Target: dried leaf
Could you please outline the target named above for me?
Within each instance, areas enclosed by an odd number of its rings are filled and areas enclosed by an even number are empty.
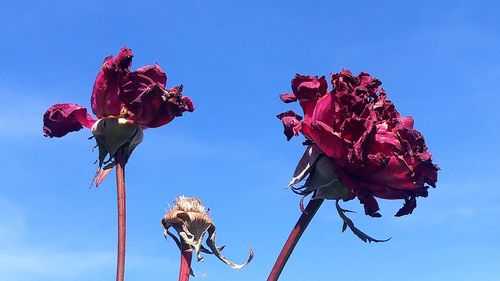
[[[336,208],[340,217],[342,218],[343,222],[342,232],[344,232],[345,231],[347,227],[359,238],[363,241],[368,243],[373,242],[386,242],[390,240],[392,238],[390,238],[383,240],[379,240],[371,237],[360,230],[360,229],[356,228],[352,220],[348,218],[345,214],[346,212],[353,212],[342,208],[341,208],[339,204],[339,200],[336,200]]]
[[[217,248],[215,243],[216,235],[216,229],[215,225],[212,224],[208,230],[208,234],[209,236],[206,241],[206,242],[208,246],[212,251],[215,256],[216,256],[223,262],[234,269],[240,269],[244,267],[249,263],[250,263],[253,258],[254,254],[253,250],[249,247],[249,256],[246,262],[242,264],[237,264],[231,261],[222,255],[218,247]]]

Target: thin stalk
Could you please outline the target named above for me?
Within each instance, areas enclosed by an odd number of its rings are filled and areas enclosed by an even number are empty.
[[[125,263],[126,237],[126,203],[125,180],[125,160],[123,156],[123,152],[121,148],[117,153],[115,158],[116,162],[116,176],[117,192],[118,226],[118,245],[117,264],[116,281],[124,281]]]
[[[191,269],[192,251],[188,245],[181,238],[181,260],[180,262],[179,281],[189,281]]]
[[[268,281],[277,281],[282,271],[294,249],[297,243],[305,230],[324,200],[325,199],[316,199],[314,200],[310,200],[305,209],[298,220],[290,234],[281,251],[267,280]]]

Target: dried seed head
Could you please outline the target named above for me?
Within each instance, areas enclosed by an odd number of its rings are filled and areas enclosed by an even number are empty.
[[[162,224],[167,231],[169,227],[173,227],[176,230],[183,241],[199,253],[201,248],[202,237],[213,223],[207,211],[200,200],[196,198],[182,196],[178,196],[173,207],[162,219]],[[201,256],[197,257],[200,261]]]
[[[253,250],[250,248],[250,254],[246,262],[242,264],[237,264],[224,257],[221,252],[224,247],[217,247],[215,243],[216,235],[216,227],[208,213],[208,209],[205,208],[200,200],[192,197],[178,196],[171,210],[163,217],[161,222],[164,228],[166,234],[173,238],[177,245],[181,248],[181,240],[191,248],[191,251],[196,251],[198,261],[202,261],[201,252],[215,255],[222,261],[231,267],[236,269],[240,269],[247,265],[253,258]],[[208,235],[206,242],[208,249],[202,245],[202,240],[206,232]],[[171,227],[175,229],[179,236],[178,238],[168,230]]]

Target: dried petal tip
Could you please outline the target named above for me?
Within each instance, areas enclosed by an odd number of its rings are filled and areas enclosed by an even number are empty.
[[[164,228],[166,234],[173,238],[180,249],[180,239],[191,248],[191,250],[196,251],[198,261],[202,261],[201,252],[215,255],[226,264],[235,269],[240,269],[246,266],[253,258],[253,250],[250,248],[250,254],[246,262],[242,264],[236,264],[224,257],[221,253],[223,247],[217,247],[215,243],[216,235],[216,228],[207,210],[199,199],[191,197],[178,196],[172,209],[162,218],[161,222]],[[208,235],[206,242],[208,249],[202,245],[202,240],[206,232]],[[178,234],[179,238],[169,231],[170,227],[174,228]]]

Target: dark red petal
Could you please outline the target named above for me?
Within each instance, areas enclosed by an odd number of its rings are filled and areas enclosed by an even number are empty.
[[[132,50],[126,47],[122,47],[119,52],[117,56],[114,60],[114,64],[119,68],[125,70],[130,70],[133,55]]]
[[[121,90],[118,96],[121,102],[130,110],[131,107],[133,107],[132,103],[137,103],[140,99],[143,94],[152,89],[157,85],[151,78],[141,73],[135,72],[131,72],[124,80],[121,86]]]
[[[184,110],[189,112],[193,112],[195,109],[194,105],[191,99],[187,96],[182,96],[182,98],[181,98],[184,103]]]
[[[423,183],[417,181],[411,176],[414,174],[414,170],[405,159],[400,157],[394,156],[390,156],[385,168],[377,172],[372,174],[368,174],[364,175],[370,182],[376,182],[383,185],[394,188],[401,189],[410,189],[418,187],[423,185]]]
[[[305,76],[297,74],[292,81],[292,87],[293,93],[300,102],[302,108],[303,108],[305,119],[309,118],[313,114],[317,99],[327,93],[327,89],[328,85],[324,76],[318,78],[317,76]]]
[[[91,128],[95,121],[87,112],[87,109],[75,104],[54,104],[44,113],[44,128],[43,126],[44,135],[50,137],[61,137],[72,131],[77,131],[84,127]]]
[[[292,93],[285,93],[280,95],[280,99],[285,103],[289,103],[297,101],[297,97]]]
[[[374,196],[370,195],[369,192],[359,192],[357,196],[360,202],[360,203],[364,205],[365,213],[365,214],[370,216],[373,217],[381,217],[381,213],[378,213],[379,209],[380,209],[376,200]]]
[[[150,65],[142,67],[136,70],[135,72],[142,74],[150,78],[151,80],[165,88],[166,87],[167,77],[165,73],[158,64],[154,64],[156,65],[150,66]]]
[[[399,209],[395,216],[398,217],[405,215],[411,214],[416,207],[417,206],[416,202],[416,198],[413,196],[408,199],[405,198],[405,202],[402,208]]]
[[[151,128],[158,127],[162,126],[172,121],[175,117],[182,116],[183,112],[188,111],[190,112],[194,110],[194,106],[190,98],[182,96],[183,85],[179,85],[181,86],[176,86],[169,90],[168,89],[164,95],[163,93],[163,101],[160,105],[154,117],[146,126]]]
[[[284,133],[287,138],[287,140],[290,140],[293,136],[297,136],[301,128],[301,123],[302,117],[296,114],[294,111],[291,110],[277,115],[277,119],[278,118],[282,121],[284,128]]]
[[[163,103],[165,102],[163,97],[166,91],[158,85],[153,85],[153,87],[147,87],[141,92],[132,90],[128,90],[124,91],[121,97],[127,109],[132,115],[128,118],[141,125],[147,127],[149,127],[150,122],[155,119]],[[130,82],[129,87],[134,87],[138,85],[131,85],[135,82]]]
[[[431,186],[434,187],[436,186],[437,178],[437,173],[439,169],[438,165],[433,164],[430,158],[429,157],[428,160],[418,163],[414,168],[415,175],[414,177],[418,182],[422,181]],[[430,154],[428,154],[429,156],[430,157]]]
[[[105,60],[99,72],[95,81],[91,98],[91,104],[92,110],[97,117],[101,118],[109,116],[118,116],[121,109],[121,103],[118,97],[123,80],[129,72],[131,61],[133,56],[131,50],[124,47],[120,51],[116,57],[108,56]]]
[[[318,121],[312,123],[305,120],[302,124],[301,132],[315,143],[325,154],[334,159],[337,165],[343,165],[346,160],[347,152],[347,144],[346,140],[341,137],[337,132],[334,132],[332,128],[322,122]]]
[[[335,104],[332,99],[333,99],[333,95],[327,94],[318,99],[316,104],[312,115],[311,116],[311,121],[319,121],[333,126],[335,118]]]

